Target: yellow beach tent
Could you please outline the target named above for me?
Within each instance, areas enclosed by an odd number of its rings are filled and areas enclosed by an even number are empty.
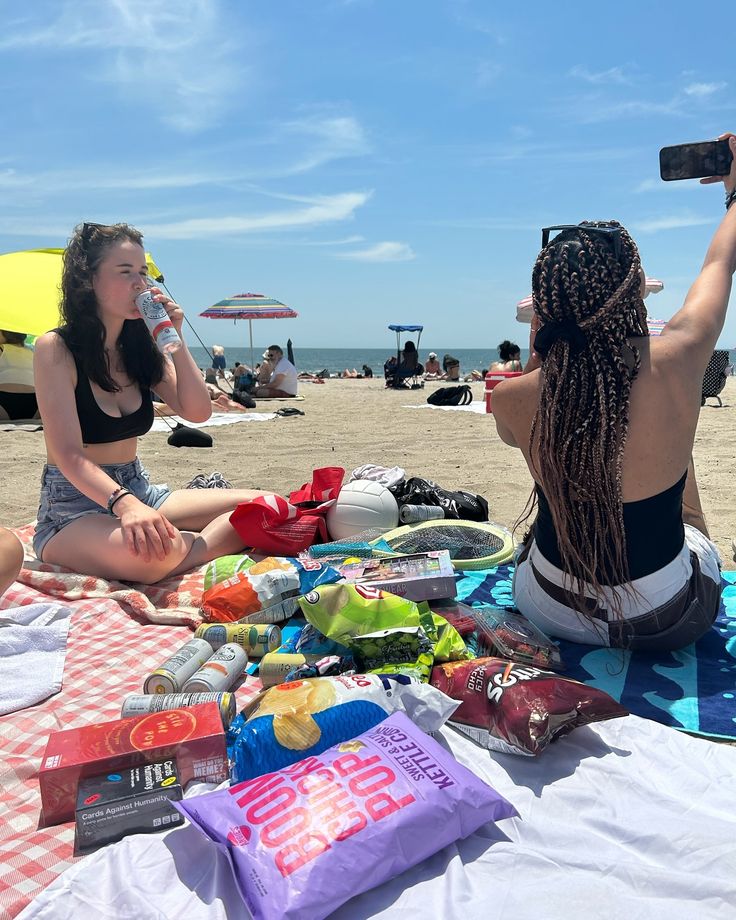
[[[59,325],[60,320],[59,313],[60,288],[63,249],[38,249],[0,254],[0,329],[37,336]],[[148,252],[146,256],[150,276],[158,281],[164,278]]]

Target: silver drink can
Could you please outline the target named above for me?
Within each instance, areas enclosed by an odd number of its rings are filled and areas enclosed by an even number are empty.
[[[445,518],[444,509],[438,506],[418,505],[406,504],[401,507],[399,513],[400,521],[405,524]]]
[[[241,646],[248,654],[249,658],[260,658],[279,647],[281,643],[281,630],[277,625],[269,624],[229,623],[225,624],[202,624],[195,632],[195,637],[203,638],[210,643],[215,650],[227,643],[235,643]]]
[[[178,693],[182,691],[184,683],[214,654],[214,650],[210,644],[201,638],[193,638],[183,646],[146,678],[143,690],[144,694],[161,694]]]
[[[181,340],[163,305],[155,299],[151,290],[147,289],[135,298],[135,302],[150,333],[162,354],[173,353],[181,347]]]
[[[226,643],[212,657],[208,659],[196,673],[187,680],[182,689],[184,693],[221,692],[230,690],[242,675],[248,663],[248,655],[242,647],[234,643]]]
[[[121,711],[121,718],[126,718],[173,709],[184,708],[210,702],[214,702],[218,704],[224,728],[227,730],[236,715],[236,704],[235,695],[231,693],[211,693],[186,693],[151,695],[130,695],[124,700]]]

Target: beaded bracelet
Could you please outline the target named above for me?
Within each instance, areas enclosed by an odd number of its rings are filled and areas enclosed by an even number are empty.
[[[114,506],[123,496],[132,494],[127,488],[121,487],[114,491],[108,500],[107,507],[108,512],[110,515],[114,515]]]

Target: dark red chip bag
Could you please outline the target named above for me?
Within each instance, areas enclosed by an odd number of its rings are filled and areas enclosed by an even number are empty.
[[[628,711],[605,692],[555,673],[493,657],[439,664],[432,669],[431,684],[461,703],[449,723],[483,747],[500,752],[524,755],[538,755],[554,739],[582,725],[628,715]]]

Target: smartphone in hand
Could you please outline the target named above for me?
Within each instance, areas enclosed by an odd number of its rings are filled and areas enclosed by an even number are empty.
[[[728,175],[733,157],[727,140],[715,140],[664,147],[659,152],[661,178],[665,181]]]

